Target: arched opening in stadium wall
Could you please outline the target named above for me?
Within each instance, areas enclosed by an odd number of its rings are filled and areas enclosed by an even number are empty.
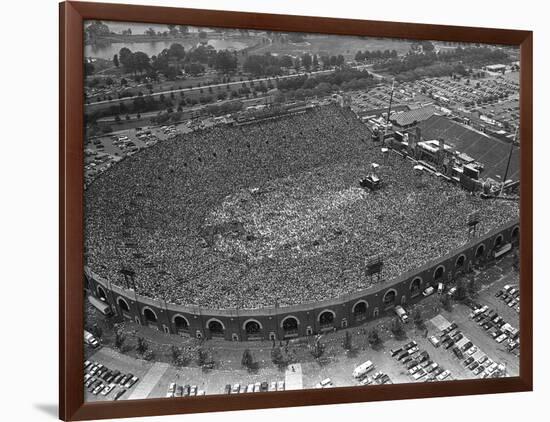
[[[480,244],[476,249],[475,255],[476,261],[482,258],[484,254],[485,250],[485,246],[484,244]]]
[[[333,322],[334,322],[335,316],[333,312],[329,311],[324,311],[320,314],[319,318],[319,322],[321,326],[321,327],[325,327],[332,326]]]
[[[456,261],[455,265],[456,269],[462,269],[465,263],[465,259],[466,259],[465,255],[460,255]]]
[[[247,335],[252,336],[259,334],[261,332],[261,328],[260,324],[256,321],[252,321],[248,321],[245,325],[245,330],[247,334]]]
[[[434,273],[434,282],[438,282],[442,280],[445,270],[446,269],[442,266],[438,266]]]
[[[395,304],[396,296],[397,295],[395,290],[391,289],[392,290],[387,291],[384,296],[383,298],[383,302],[386,308],[394,305]]]
[[[157,321],[157,317],[155,313],[150,309],[149,308],[145,308],[143,312],[143,314],[145,318],[148,323],[156,323]]]
[[[284,319],[282,325],[283,331],[287,334],[293,334],[298,332],[298,321],[295,317],[289,316]]]
[[[361,321],[366,319],[367,315],[367,311],[368,307],[366,302],[364,301],[360,301],[354,305],[353,310],[354,319],[357,321]]]
[[[413,279],[410,286],[411,297],[415,297],[419,295],[421,292],[421,286],[422,280],[419,278],[421,277],[417,277]]]
[[[178,315],[174,317],[174,324],[178,332],[183,331],[188,331],[189,327],[188,321],[182,316]]]
[[[223,335],[225,330],[224,329],[223,325],[219,321],[215,320],[211,320],[208,324],[208,326],[207,327],[211,334],[216,335]]]
[[[106,301],[107,299],[106,293],[102,286],[99,286],[98,284],[97,290],[99,298],[103,301]]]
[[[502,235],[498,235],[496,239],[495,238],[494,248],[495,250],[499,250],[501,247],[503,243],[503,239],[504,239]]]
[[[119,307],[123,312],[128,313],[130,312],[130,309],[128,303],[122,298],[118,298],[117,302]]]
[[[512,231],[511,235],[512,241],[515,244],[519,244],[520,236],[520,234],[519,227],[515,227]]]

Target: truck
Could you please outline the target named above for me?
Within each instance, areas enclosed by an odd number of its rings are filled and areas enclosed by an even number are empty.
[[[424,297],[430,296],[430,295],[434,293],[435,290],[433,286],[431,286],[427,288],[422,293]]]
[[[374,364],[369,360],[360,365],[354,369],[353,374],[354,378],[361,378],[365,376],[368,372],[374,369]]]
[[[398,305],[396,306],[395,306],[394,310],[396,314],[400,319],[403,323],[408,323],[409,318],[406,312],[402,306]]]
[[[89,332],[85,330],[84,331],[84,339],[85,343],[95,348],[99,347],[100,345],[98,340]]]

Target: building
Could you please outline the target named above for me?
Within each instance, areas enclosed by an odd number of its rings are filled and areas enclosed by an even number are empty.
[[[436,107],[433,105],[429,105],[403,112],[397,113],[390,116],[390,120],[393,124],[395,126],[400,129],[406,129],[415,126],[419,123],[425,121],[436,113]]]

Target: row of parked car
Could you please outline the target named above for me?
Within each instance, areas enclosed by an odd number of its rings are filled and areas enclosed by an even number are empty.
[[[462,364],[476,376],[483,378],[495,376],[505,369],[503,366],[495,362],[486,355],[463,334],[456,323],[452,322],[437,335],[430,337],[430,341],[436,348],[441,346],[447,349],[451,349],[455,357],[462,362]]]
[[[514,287],[510,285],[505,285],[502,289],[496,292],[495,296],[503,301],[511,308],[515,309],[518,314],[520,311],[520,294],[519,287]]]
[[[494,310],[485,305],[485,306],[475,308],[469,316],[492,337],[499,344],[506,342],[507,347],[510,352],[520,347],[520,334],[519,330],[508,323]]]
[[[179,385],[175,383],[171,383],[168,388],[167,392],[166,397],[179,397],[200,396],[205,395],[205,391],[199,388],[195,385],[188,385],[190,384],[183,385]]]
[[[370,376],[368,374],[375,369],[375,365],[369,360],[368,360],[355,368],[352,374],[354,378],[358,381],[360,385],[383,384],[393,384],[392,380],[386,373],[379,371]],[[321,384],[324,382],[322,380]]]
[[[413,380],[418,381],[430,382],[433,381],[443,381],[447,379],[451,376],[451,372],[445,369],[431,359],[429,353],[424,350],[420,350],[415,340],[402,346],[391,350],[390,353],[396,360],[403,364],[406,370]]]
[[[285,382],[281,380],[282,381],[272,381],[270,384],[266,381],[247,384],[241,384],[237,383],[232,385],[227,383],[224,390],[225,394],[232,394],[247,393],[260,392],[285,391]]]
[[[96,395],[100,394],[107,397],[112,391],[117,390],[114,394],[113,399],[117,400],[140,379],[139,378],[130,373],[126,374],[122,373],[118,370],[111,370],[102,364],[88,360],[84,362],[84,385],[90,393]]]

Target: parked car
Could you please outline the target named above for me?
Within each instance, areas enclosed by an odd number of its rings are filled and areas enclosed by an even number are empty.
[[[92,392],[95,395],[99,394],[105,387],[106,386],[102,383],[100,383],[100,384],[96,386]]]
[[[463,363],[465,367],[469,365],[473,362],[474,362],[474,358],[470,356],[471,357],[466,358]]]
[[[390,350],[390,354],[393,358],[394,357],[399,354],[399,353],[403,351],[403,348],[401,347],[397,348],[394,348]]]
[[[474,369],[473,373],[476,375],[478,375],[484,371],[485,370],[485,366],[481,365],[478,366],[478,367]]]
[[[101,393],[104,396],[106,396],[115,388],[116,384],[114,383],[110,383],[109,385],[105,387]]]
[[[437,338],[438,337],[432,336],[428,338],[430,339],[429,340],[432,345],[437,348],[438,347],[441,345],[440,339],[439,341]]]
[[[472,356],[472,355],[478,351],[478,347],[474,345],[475,346],[473,346],[469,349],[467,351],[468,355]]]
[[[417,342],[413,340],[413,341],[410,342],[405,345],[404,348],[406,350],[408,350],[416,346],[417,346]]]
[[[416,380],[418,380],[424,377],[428,373],[422,369],[421,369],[413,375],[413,378]]]
[[[468,341],[468,342],[464,344],[461,348],[461,349],[464,353],[466,351],[473,346],[473,343],[470,341]]]
[[[450,373],[450,371],[448,370],[446,370],[437,376],[437,379],[440,381],[442,381],[449,377]]]
[[[166,397],[171,398],[169,397],[174,397],[176,388],[176,384],[172,382],[171,384],[170,382],[166,395]]]
[[[114,400],[118,400],[126,391],[126,389],[122,389],[124,388],[120,389],[115,393],[115,394],[113,398]]]
[[[444,348],[447,349],[448,349],[454,345],[455,343],[452,339],[450,340],[444,344]]]
[[[435,371],[439,366],[439,364],[435,362],[434,362],[426,368],[426,371],[429,373],[431,373]]]
[[[138,377],[134,376],[125,384],[125,386],[127,389],[132,387],[138,380]]]

